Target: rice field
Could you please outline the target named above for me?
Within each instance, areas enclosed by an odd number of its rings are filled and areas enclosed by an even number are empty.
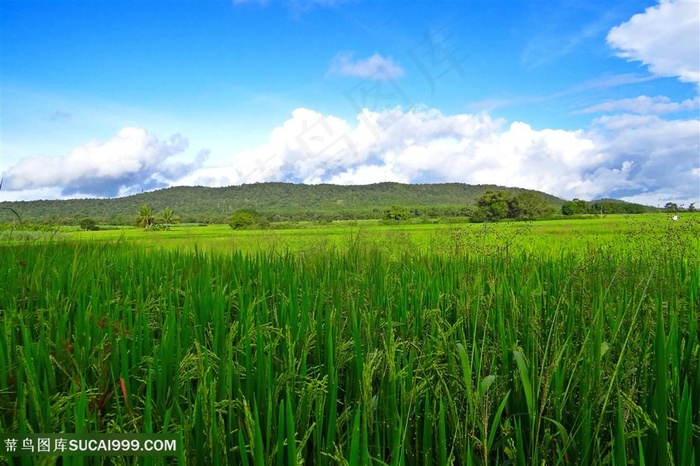
[[[629,464],[690,465],[700,462],[700,223],[697,217],[674,223],[654,220],[579,221],[578,225],[549,223],[348,229],[336,234],[279,233],[268,247],[240,247],[253,232],[179,243],[168,236],[101,238],[81,233],[65,239],[0,243],[0,432],[178,433],[184,448],[176,458],[63,457],[58,464],[367,465],[625,465]]]

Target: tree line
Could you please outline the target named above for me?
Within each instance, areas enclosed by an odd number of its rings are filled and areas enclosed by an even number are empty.
[[[293,221],[317,221],[381,219],[386,209],[394,205],[406,206],[413,217],[463,217],[469,214],[468,210],[486,190],[504,190],[516,194],[525,190],[514,188],[506,188],[493,185],[470,185],[459,183],[433,184],[418,184],[382,183],[360,186],[320,185],[305,185],[286,183],[255,183],[255,184],[217,188],[199,187],[174,187],[115,199],[80,199],[0,202],[0,222],[12,222],[11,208],[19,212],[24,222],[38,222],[59,225],[77,225],[82,218],[94,218],[98,224],[130,225],[137,210],[145,204],[160,212],[166,207],[173,209],[180,217],[182,223],[227,223],[238,210],[251,209],[261,213],[270,222]],[[553,206],[560,207],[563,199],[542,193]]]
[[[568,216],[592,214],[602,215],[609,214],[636,214],[654,211],[651,207],[635,203],[631,203],[613,199],[603,199],[590,202],[576,198],[572,200],[564,202],[561,208],[562,215]],[[666,205],[665,211],[678,211],[678,207],[673,202]],[[670,208],[675,205],[675,209]]]
[[[550,217],[557,214],[568,216],[598,214],[630,214],[648,212],[654,208],[612,199],[589,201],[578,199],[567,201],[539,192],[512,188],[494,189],[482,189],[481,195],[474,197],[475,191],[469,190],[469,196],[462,197],[462,205],[429,205],[444,200],[446,195],[455,202],[456,191],[469,185],[418,185],[419,199],[426,204],[409,206],[395,202],[391,207],[381,207],[388,200],[396,200],[395,194],[400,191],[407,195],[405,200],[416,200],[415,186],[392,183],[381,183],[376,185],[356,187],[357,191],[345,191],[347,199],[357,196],[347,207],[344,199],[334,200],[332,209],[316,200],[309,201],[306,209],[296,210],[289,205],[289,210],[261,210],[244,206],[248,204],[284,205],[285,199],[270,199],[251,202],[246,198],[241,201],[242,207],[218,213],[181,211],[176,216],[173,208],[165,206],[160,213],[148,201],[139,205],[136,215],[112,214],[108,217],[100,215],[95,216],[76,213],[73,217],[63,218],[50,217],[39,223],[55,225],[78,225],[85,230],[97,230],[99,225],[133,225],[150,230],[168,230],[173,223],[228,224],[234,229],[267,228],[272,224],[284,222],[312,221],[322,223],[340,220],[382,219],[388,222],[399,222],[417,218],[432,222],[440,219],[461,218],[475,223],[494,222],[506,219],[521,220],[531,220]],[[328,189],[340,188],[336,186],[323,186],[317,192],[313,186],[272,183],[251,186],[252,192],[263,190],[271,196],[279,191],[295,191],[298,185],[304,192],[329,193]],[[668,212],[695,211],[694,203],[687,207],[668,202],[663,209]],[[356,206],[356,201],[361,197],[365,200],[376,198],[376,204],[364,204],[361,208]],[[81,200],[95,202],[106,209],[108,200]],[[20,203],[20,211],[33,203]],[[382,199],[381,192],[391,193]],[[50,201],[68,204],[73,201]],[[0,225],[9,220],[0,218]],[[37,201],[42,206],[49,201]],[[30,218],[27,223],[38,223]],[[212,191],[218,188],[205,188]]]

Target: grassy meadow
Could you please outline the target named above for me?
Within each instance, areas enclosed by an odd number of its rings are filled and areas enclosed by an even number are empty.
[[[176,458],[65,457],[46,464],[379,465],[691,465],[700,462],[700,215],[682,215],[676,223],[662,213],[589,219],[485,224],[425,224],[387,225],[374,222],[298,224],[292,229],[233,231],[227,226],[174,226],[171,231],[149,232],[140,230],[62,231],[0,243],[0,433],[33,432],[173,432],[181,435],[183,450]],[[6,460],[11,464],[36,464],[27,457]]]

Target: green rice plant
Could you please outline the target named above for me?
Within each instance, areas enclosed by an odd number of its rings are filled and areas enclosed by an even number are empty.
[[[433,250],[420,248],[418,239],[397,250],[390,246],[407,236],[356,232],[345,246],[322,241],[318,248],[213,252],[206,248],[144,248],[140,242],[60,241],[0,245],[0,347],[0,432],[174,432],[182,437],[183,452],[176,458],[122,458],[118,464],[335,464],[410,465],[583,464],[693,464],[700,456],[700,386],[698,324],[700,280],[698,229],[650,227],[639,235],[609,235],[592,221],[593,236],[569,234],[568,247],[534,237],[535,227],[496,225],[446,229]],[[106,458],[65,458],[65,464],[106,464]]]

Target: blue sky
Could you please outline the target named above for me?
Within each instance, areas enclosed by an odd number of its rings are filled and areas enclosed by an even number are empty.
[[[491,183],[538,189],[566,198],[616,197],[651,204],[700,202],[700,3],[696,1],[553,2],[499,1],[495,2],[318,0],[143,1],[25,1],[0,3],[2,121],[0,170],[4,179],[0,200],[121,196],[172,185],[226,185],[267,181],[360,184],[382,181]]]

